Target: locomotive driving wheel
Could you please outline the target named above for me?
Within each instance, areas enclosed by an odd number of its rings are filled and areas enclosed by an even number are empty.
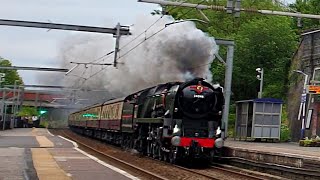
[[[168,162],[169,162],[169,153],[168,153],[164,151],[162,151],[162,155],[163,161]]]
[[[160,146],[159,149],[158,154],[159,160],[163,161],[164,159],[164,153],[162,149],[161,148]]]
[[[169,156],[169,162],[172,164],[176,164],[177,160],[177,148],[174,148],[170,151]]]
[[[153,153],[153,148],[154,146],[152,142],[150,141],[148,141],[147,148],[147,156],[151,157]]]
[[[152,156],[155,160],[158,156],[158,151],[157,144],[153,143],[152,146]]]

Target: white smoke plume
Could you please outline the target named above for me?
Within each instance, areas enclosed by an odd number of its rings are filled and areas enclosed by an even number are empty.
[[[95,76],[90,77],[95,73],[101,70],[102,66],[89,66],[80,65],[66,77],[56,77],[56,79],[63,79],[64,86],[85,87],[91,89],[106,89],[107,92],[100,93],[94,92],[89,95],[90,98],[115,97],[128,94],[157,84],[173,81],[184,81],[193,77],[203,77],[210,81],[212,77],[209,69],[215,53],[218,49],[213,37],[208,36],[196,27],[193,22],[184,22],[172,24],[166,27],[166,24],[175,21],[171,17],[165,16],[159,20],[156,24],[146,31],[145,30],[159,18],[159,16],[139,17],[136,23],[130,28],[131,36],[122,36],[120,42],[119,63],[117,69],[112,66],[108,67]],[[113,50],[114,50],[115,39],[109,35],[85,34],[77,34],[65,40],[62,45],[60,57],[62,67],[70,68],[75,65],[70,64],[71,61],[78,62],[90,62]],[[96,62],[99,63],[113,63],[113,53],[109,56]],[[141,32],[145,32],[141,36],[133,41]],[[88,81],[84,79],[91,77]]]

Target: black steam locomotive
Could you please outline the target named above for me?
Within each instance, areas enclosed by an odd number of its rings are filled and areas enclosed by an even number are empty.
[[[221,136],[221,131],[222,117],[221,113],[224,103],[222,88],[213,86],[200,77],[187,82],[171,82],[148,88],[122,98],[108,101],[102,104],[98,104],[73,113],[69,117],[69,125],[71,129],[77,132],[103,140],[113,144],[119,145],[124,148],[134,149],[141,153],[173,163],[182,160],[190,160],[199,159],[210,160],[215,154],[220,152],[224,142]]]

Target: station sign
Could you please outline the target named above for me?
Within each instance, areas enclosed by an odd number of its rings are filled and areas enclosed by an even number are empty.
[[[312,94],[320,94],[320,85],[308,85],[307,88],[307,93]]]

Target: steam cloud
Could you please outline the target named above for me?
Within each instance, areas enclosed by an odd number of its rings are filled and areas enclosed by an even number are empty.
[[[131,36],[122,36],[120,43],[119,63],[117,69],[112,66],[108,67],[95,76],[86,81],[84,79],[101,70],[101,66],[89,66],[79,65],[72,73],[65,77],[56,76],[50,78],[57,82],[61,81],[66,86],[82,87],[90,89],[106,89],[107,92],[99,92],[83,93],[78,96],[98,100],[121,96],[161,83],[173,81],[184,81],[193,77],[202,77],[211,82],[212,75],[209,70],[210,65],[214,58],[214,54],[218,49],[213,37],[208,36],[200,30],[196,28],[194,22],[183,22],[170,25],[158,33],[166,24],[174,21],[171,17],[165,16],[138,38],[132,41],[138,35],[143,32],[160,17],[158,16],[140,17],[132,28],[130,26]],[[62,44],[61,53],[59,58],[63,60],[61,63],[62,67],[72,68],[71,61],[80,62],[90,62],[113,50],[115,41],[110,35],[77,34],[65,40]],[[97,62],[98,63],[113,63],[113,54]],[[125,53],[143,41],[145,41],[129,53]],[[124,46],[130,42],[129,46]]]

